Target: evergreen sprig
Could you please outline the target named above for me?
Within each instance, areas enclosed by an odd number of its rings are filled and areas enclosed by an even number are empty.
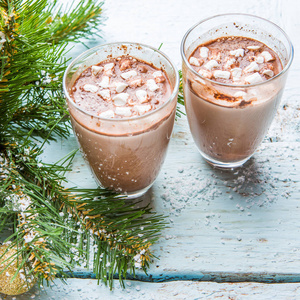
[[[176,117],[180,117],[186,114],[182,111],[182,107],[183,109],[185,104],[184,102],[183,87],[182,76],[182,72],[180,69],[179,71],[180,82],[179,89],[177,103],[178,104],[177,106]]]
[[[62,90],[62,75],[66,67],[65,55],[68,42],[91,36],[90,31],[98,34],[98,26],[102,23],[101,8],[102,2],[89,0],[81,1],[79,5],[65,12],[62,7],[57,7],[56,1],[42,0],[0,0],[0,61],[0,114],[2,118],[0,124],[0,235],[8,229],[11,234],[3,241],[6,249],[0,260],[12,249],[16,249],[11,259],[20,261],[14,279],[23,268],[27,270],[24,284],[28,284],[34,279],[41,283],[48,283],[57,276],[63,279],[68,277],[75,265],[92,268],[97,278],[112,286],[112,276],[118,272],[121,284],[127,272],[135,273],[136,268],[146,270],[153,255],[150,247],[157,239],[164,225],[163,217],[152,212],[149,207],[137,208],[135,203],[112,192],[101,189],[65,189],[66,174],[70,169],[76,150],[57,163],[47,164],[39,161],[46,142],[68,136],[71,131]],[[0,269],[0,276],[6,271]]]

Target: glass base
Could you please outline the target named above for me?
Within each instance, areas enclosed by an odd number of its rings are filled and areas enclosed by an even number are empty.
[[[211,165],[216,168],[225,169],[231,169],[235,168],[240,167],[251,158],[252,155],[244,159],[239,161],[229,162],[224,162],[216,160],[210,157],[203,153],[204,152],[199,151],[203,158]]]
[[[152,186],[154,182],[153,181],[150,185],[142,189],[136,191],[130,192],[123,192],[120,188],[119,190],[112,188],[107,188],[117,193],[120,196],[125,197],[128,199],[134,199],[143,196]],[[92,168],[90,168],[91,171],[93,175],[93,177],[95,181],[100,188],[106,189],[106,188],[100,181],[95,174]],[[88,166],[90,165],[87,162]]]
[[[151,185],[143,189],[139,190],[138,191],[121,193],[120,195],[126,197],[128,199],[134,199],[142,196],[151,188],[152,184]]]
[[[134,199],[143,196],[152,186],[154,182],[150,184],[150,185],[143,189],[141,189],[137,191],[129,192],[124,192],[119,190],[112,190],[118,194],[118,196],[125,197],[128,199]],[[94,178],[96,182],[101,188],[105,189],[105,188],[98,179],[94,176]]]

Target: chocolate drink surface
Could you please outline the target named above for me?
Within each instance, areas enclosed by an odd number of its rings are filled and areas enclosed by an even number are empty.
[[[172,131],[174,122],[176,102],[164,113],[152,122],[142,119],[149,114],[159,112],[164,105],[169,99],[172,92],[170,83],[166,72],[155,67],[151,64],[127,55],[106,60],[91,66],[82,72],[75,82],[71,90],[71,98],[79,109],[99,119],[95,126],[90,126],[79,117],[74,110],[70,109],[72,125],[84,156],[101,186],[126,194],[135,193],[149,188],[157,177],[164,160],[168,144]],[[107,122],[112,130],[106,130],[102,125]],[[130,126],[130,131],[123,130],[125,126]]]
[[[274,77],[283,70],[282,64],[277,54],[263,43],[250,38],[238,36],[229,36],[216,39],[197,46],[188,59],[190,65],[201,76],[197,77],[185,70],[187,74],[184,88],[186,108],[190,127],[194,140],[204,158],[210,161],[221,161],[225,164],[244,161],[252,155],[264,137],[273,117],[281,97],[282,89],[275,84],[267,81]]]
[[[197,72],[204,77],[222,83],[240,85],[260,83],[269,79],[281,72],[282,68],[282,64],[277,54],[271,49],[261,42],[245,37],[238,37],[223,37],[198,46],[189,58],[190,63]]]
[[[74,84],[71,95],[75,103],[85,111],[106,118],[112,118],[116,119],[132,117],[144,114],[159,107],[170,97],[171,89],[167,76],[164,72],[145,62],[136,59],[130,56],[124,56],[105,61],[90,67],[82,73]]]

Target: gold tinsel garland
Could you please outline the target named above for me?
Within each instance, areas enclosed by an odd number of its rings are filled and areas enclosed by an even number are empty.
[[[32,288],[36,281],[31,268],[29,264],[24,268],[20,269],[16,275],[16,270],[18,270],[21,262],[22,258],[15,247],[11,248],[7,251],[9,245],[3,244],[5,245],[0,246],[0,257],[3,256],[0,260],[0,293],[8,295],[19,295],[24,293],[28,291]]]

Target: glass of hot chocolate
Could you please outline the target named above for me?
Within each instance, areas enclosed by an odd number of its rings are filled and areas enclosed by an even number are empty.
[[[286,33],[276,25],[267,20],[255,16],[243,14],[224,14],[205,19],[188,30],[183,39],[181,46],[183,83],[185,103],[188,121],[193,138],[202,156],[213,166],[225,168],[232,168],[240,166],[252,156],[264,138],[277,110],[284,88],[289,68],[293,58],[293,47]]]
[[[179,83],[179,76],[176,68],[164,53],[158,50],[145,45],[133,43],[112,43],[98,46],[87,51],[71,62],[64,75],[63,84],[74,133],[78,141],[83,155],[91,169],[97,182],[100,186],[134,198],[143,195],[151,186],[157,177],[164,160],[174,124]]]

